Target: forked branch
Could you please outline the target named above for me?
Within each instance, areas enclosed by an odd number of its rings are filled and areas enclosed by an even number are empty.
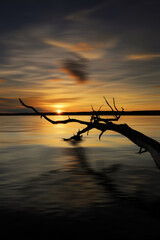
[[[114,118],[106,119],[100,117],[100,112],[95,112],[93,108],[93,113],[90,121],[84,121],[76,119],[72,119],[70,118],[66,120],[61,120],[55,121],[49,118],[43,113],[41,113],[33,107],[25,104],[20,98],[19,100],[20,102],[24,107],[29,108],[48,121],[53,124],[65,124],[73,122],[79,123],[87,126],[83,129],[78,131],[76,135],[74,135],[70,138],[66,139],[63,140],[67,141],[73,141],[78,142],[82,140],[82,134],[87,133],[92,129],[96,129],[100,131],[99,139],[101,139],[102,134],[107,130],[111,130],[119,133],[125,136],[138,146],[140,147],[140,151],[139,152],[140,154],[147,151],[150,152],[150,153],[158,168],[160,168],[160,143],[149,137],[131,128],[126,124],[114,124],[113,121],[118,121],[121,115],[121,114],[118,110],[115,103],[115,101],[113,98],[113,105],[115,109],[115,111],[112,107],[105,98],[104,98],[107,104],[110,108],[112,111]],[[122,107],[122,111],[124,110]],[[144,149],[143,151],[141,150]]]

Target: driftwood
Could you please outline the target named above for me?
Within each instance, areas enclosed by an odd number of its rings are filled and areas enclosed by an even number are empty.
[[[44,118],[48,121],[53,124],[65,124],[75,122],[87,126],[81,130],[78,131],[77,134],[67,139],[66,138],[62,139],[66,141],[71,141],[75,143],[81,141],[82,139],[82,134],[88,132],[93,129],[96,129],[100,131],[99,140],[100,140],[104,132],[108,130],[114,131],[119,133],[125,136],[126,137],[138,146],[140,147],[140,149],[138,153],[141,154],[148,151],[151,155],[157,166],[160,170],[160,143],[149,137],[133,129],[126,124],[116,124],[112,122],[117,121],[118,121],[121,116],[121,112],[125,111],[122,107],[122,111],[118,111],[117,107],[116,106],[114,98],[113,100],[113,104],[114,108],[110,105],[106,99],[104,98],[106,103],[110,108],[111,109],[113,114],[113,118],[101,118],[100,115],[100,109],[97,111],[95,111],[92,106],[92,111],[93,109],[92,115],[90,121],[84,121],[72,118],[69,118],[65,120],[60,120],[56,121],[52,120],[49,118],[43,113],[41,113],[34,108],[34,107],[26,105],[21,99],[19,99],[20,103],[26,108],[30,108],[34,111],[39,115]]]

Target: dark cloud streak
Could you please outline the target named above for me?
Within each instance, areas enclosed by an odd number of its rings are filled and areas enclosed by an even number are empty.
[[[88,79],[87,64],[87,60],[81,57],[76,57],[78,58],[71,58],[65,59],[62,63],[62,72],[63,70],[67,73],[72,76],[76,79],[78,83],[86,83],[86,82]]]

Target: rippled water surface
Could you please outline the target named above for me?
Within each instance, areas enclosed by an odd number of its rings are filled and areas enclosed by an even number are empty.
[[[46,216],[68,216],[82,218],[83,214],[88,212],[87,217],[92,218],[93,212],[106,210],[106,216],[114,207],[114,212],[119,217],[119,210],[120,212],[119,204],[123,204],[124,212],[130,211],[135,208],[137,212],[147,209],[147,212],[158,206],[156,211],[159,213],[160,194],[160,172],[157,168],[149,153],[145,153],[141,155],[135,153],[140,149],[127,139],[119,134],[108,131],[102,137],[100,142],[98,138],[99,132],[95,130],[83,136],[84,140],[79,146],[73,146],[61,140],[64,137],[69,137],[84,127],[78,124],[57,125],[53,125],[37,116],[19,117],[0,117],[0,208],[9,212],[24,211],[37,213]],[[160,142],[160,117],[125,117],[121,118],[120,123],[126,123],[133,128],[153,138]],[[77,117],[77,118],[87,120],[86,117]],[[64,119],[65,117],[60,116],[55,118]],[[115,212],[115,208],[119,208],[118,212]]]

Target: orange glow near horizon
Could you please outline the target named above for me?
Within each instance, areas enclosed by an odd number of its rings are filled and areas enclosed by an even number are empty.
[[[98,80],[94,77],[88,81],[84,81],[84,82],[80,84],[76,81],[72,81],[68,76],[63,76],[63,73],[59,72],[59,67],[57,73],[57,79],[64,79],[61,81],[52,81],[50,80],[41,82],[35,90],[30,86],[23,88],[23,85],[18,85],[15,87],[10,86],[10,82],[7,80],[5,84],[1,84],[0,92],[1,96],[0,101],[1,105],[0,112],[18,112],[19,108],[23,112],[24,107],[19,103],[18,98],[20,97],[27,104],[36,108],[39,108],[39,111],[48,112],[55,112],[59,114],[63,112],[87,112],[92,111],[91,106],[92,105],[95,111],[98,111],[99,107],[102,106],[101,111],[110,111],[110,109],[102,97],[105,96],[108,102],[113,106],[113,96],[115,99],[117,107],[120,111],[122,106],[125,111],[132,111],[155,110],[160,110],[159,105],[159,85],[155,84],[150,87],[146,86],[145,88],[138,87],[133,84],[125,83],[125,81],[116,82],[112,82],[106,78],[106,82],[101,81],[103,80]]]

